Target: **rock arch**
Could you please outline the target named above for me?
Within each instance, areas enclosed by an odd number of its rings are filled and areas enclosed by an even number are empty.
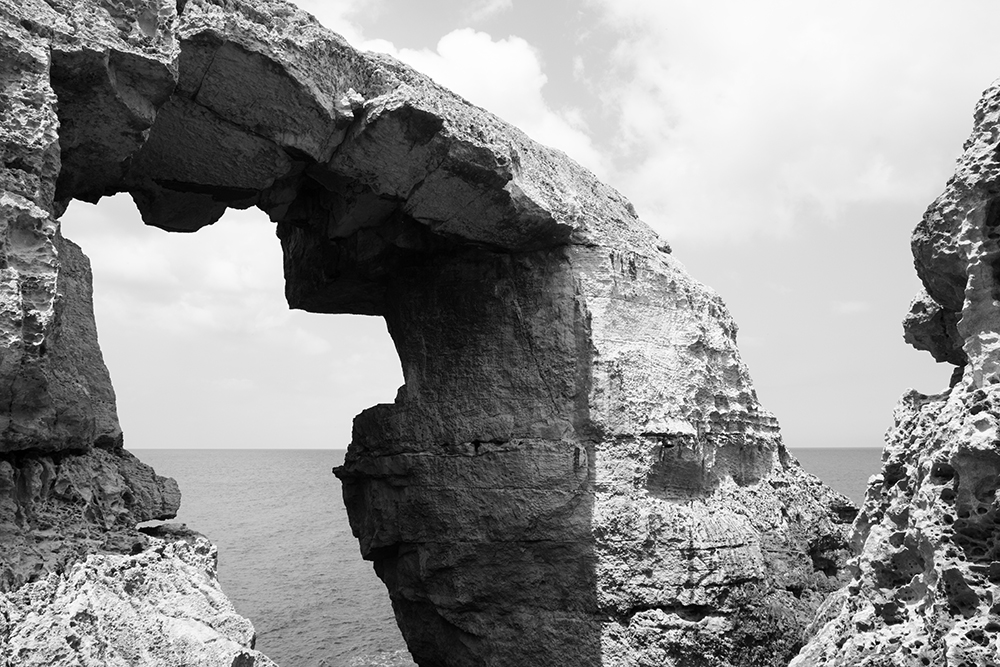
[[[278,225],[290,306],[316,312],[349,312],[385,316],[406,380],[393,404],[372,407],[357,417],[347,463],[337,471],[360,547],[387,586],[400,627],[419,665],[673,664],[782,665],[798,648],[800,630],[836,579],[847,553],[845,530],[853,515],[845,500],[802,471],[782,446],[775,419],[761,408],[736,347],[736,326],[719,297],[691,277],[622,196],[576,164],[388,57],[357,52],[306,14],[278,0],[136,0],[122,4],[67,0],[0,2],[5,53],[3,186],[2,405],[6,405],[1,453],[11,458],[93,450],[120,452],[121,437],[88,306],[89,279],[81,253],[59,235],[57,218],[73,197],[91,201],[118,191],[130,191],[147,225],[189,232],[216,221],[227,207],[261,207]],[[170,514],[170,500],[154,509],[132,502],[135,517]]]

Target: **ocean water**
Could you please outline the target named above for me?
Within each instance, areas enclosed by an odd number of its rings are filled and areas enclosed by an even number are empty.
[[[831,487],[847,496],[856,504],[860,506],[863,502],[868,480],[871,476],[879,472],[881,468],[881,448],[801,448],[790,451],[798,460],[802,468],[818,477]]]
[[[219,581],[238,611],[253,622],[258,634],[256,648],[284,667],[410,667],[414,666],[395,623],[388,597],[371,564],[361,559],[358,543],[351,534],[339,482],[330,470],[343,462],[345,451],[313,450],[135,450],[134,454],[164,475],[176,478],[182,491],[182,504],[177,519],[210,538],[219,549]]]
[[[368,562],[363,561],[349,527],[338,481],[330,470],[343,462],[343,450],[136,450],[135,454],[162,474],[177,479],[184,497],[177,520],[213,539],[219,550],[219,581],[239,612],[253,621],[258,633],[257,648],[283,667],[414,667],[394,621],[386,591]],[[860,504],[868,477],[879,470],[880,449],[799,449],[792,451],[803,467]]]

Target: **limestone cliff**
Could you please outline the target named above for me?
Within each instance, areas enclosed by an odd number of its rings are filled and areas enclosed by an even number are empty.
[[[792,665],[796,667],[880,667],[884,665],[984,666],[1000,664],[1000,504],[995,493],[1000,486],[1000,320],[997,315],[1000,257],[1000,162],[1000,81],[987,90],[976,108],[974,128],[947,189],[929,208],[912,236],[915,265],[926,291],[917,297],[904,323],[906,341],[942,360],[958,365],[950,388],[937,395],[905,394],[896,409],[894,427],[887,433],[882,473],[872,481],[854,529],[854,540],[863,548],[850,585],[827,602],[814,624],[815,635]]]
[[[174,517],[181,499],[177,486],[123,450],[111,382],[98,345],[91,295],[92,279],[89,263],[78,247],[61,237],[57,218],[71,197],[95,200],[123,175],[124,165],[145,140],[157,109],[172,92],[176,79],[177,44],[171,32],[176,14],[173,3],[131,3],[128,7],[99,2],[0,0],[0,353],[0,590],[0,665],[32,665],[266,665],[271,663],[252,650],[253,626],[235,614],[214,580],[214,549],[202,538],[165,543],[136,530],[137,522]]]
[[[800,469],[783,447],[775,419],[760,406],[736,346],[736,326],[718,295],[691,278],[623,197],[573,162],[388,57],[358,52],[306,14],[279,0],[139,0],[122,4],[86,0],[0,1],[4,48],[17,55],[0,95],[8,152],[0,172],[5,208],[0,377],[11,393],[3,451],[121,450],[110,390],[90,328],[59,339],[85,293],[72,298],[55,220],[71,198],[92,200],[117,191],[130,191],[147,225],[190,232],[218,220],[227,207],[260,207],[278,224],[290,306],[316,312],[384,316],[400,357],[405,383],[393,404],[376,406],[358,417],[341,477],[353,530],[386,586],[407,645],[421,667],[471,665],[783,665],[800,646],[802,627],[827,592],[841,583],[854,507]],[[31,634],[31,615],[22,615],[9,636]],[[71,341],[85,349],[58,356]],[[74,414],[68,427],[51,415]]]

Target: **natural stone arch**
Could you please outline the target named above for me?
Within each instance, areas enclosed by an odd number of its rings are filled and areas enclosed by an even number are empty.
[[[73,197],[92,201],[117,191],[130,191],[146,223],[187,232],[216,221],[227,207],[259,207],[278,223],[290,306],[316,312],[348,312],[385,316],[406,380],[394,404],[375,406],[357,418],[347,462],[338,472],[360,547],[387,586],[404,636],[419,665],[632,664],[655,657],[665,664],[783,664],[798,647],[798,634],[834,580],[846,554],[847,502],[801,471],[782,446],[776,421],[759,404],[736,348],[736,326],[718,296],[691,278],[623,197],[578,165],[389,58],[357,52],[305,14],[277,0],[137,1],[124,9],[67,2],[1,4],[9,39],[30,63],[9,73],[5,97],[41,130],[13,135],[3,174],[6,231],[5,306],[10,330],[0,371],[11,381],[3,450],[117,448],[121,440],[112,408],[94,397],[110,387],[104,367],[61,352],[75,297],[59,292],[72,247],[59,238],[55,219]],[[60,415],[80,413],[70,426]]]

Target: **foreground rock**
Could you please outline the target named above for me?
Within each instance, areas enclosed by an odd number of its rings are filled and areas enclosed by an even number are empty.
[[[60,236],[58,218],[72,196],[95,201],[122,177],[132,155],[144,142],[157,111],[176,86],[178,45],[173,33],[177,9],[174,2],[94,3],[69,0],[0,0],[0,339],[0,500],[0,665],[217,665],[227,667],[271,664],[252,650],[252,627],[233,612],[214,579],[214,549],[203,539],[164,545],[136,530],[136,522],[174,517],[181,499],[175,481],[161,477],[123,450],[112,385],[98,345],[91,297],[92,279],[89,263],[78,247]]]
[[[251,623],[237,614],[221,590],[216,577],[217,552],[214,546],[200,535],[190,533],[182,537],[167,532],[168,540],[152,536],[150,546],[136,555],[90,555],[61,575],[53,574],[20,589],[16,595],[0,596],[0,636],[7,665],[23,667],[108,667],[200,665],[227,667],[274,667],[274,663],[253,649],[255,636]]]
[[[947,189],[930,207],[913,235],[914,263],[927,291],[918,297],[905,323],[907,341],[932,353],[937,360],[960,364],[949,389],[938,395],[905,394],[896,409],[895,424],[887,435],[882,474],[871,481],[853,539],[863,546],[853,582],[825,605],[815,624],[813,638],[792,665],[796,667],[880,667],[884,665],[996,665],[1000,660],[1000,507],[996,493],[1000,485],[1000,322],[997,309],[1000,244],[1000,164],[996,163],[1000,134],[1000,86],[993,84],[978,104],[973,132]]]
[[[4,248],[21,249],[4,273],[2,385],[15,387],[4,449],[30,452],[113,447],[119,440],[104,388],[95,337],[74,336],[87,350],[57,358],[60,327],[84,293],[73,296],[55,219],[69,202],[128,190],[147,224],[188,232],[217,221],[228,207],[260,207],[278,224],[290,306],[316,312],[384,316],[399,353],[405,380],[395,402],[360,414],[341,477],[353,530],[389,591],[400,627],[418,665],[784,665],[799,647],[804,621],[843,578],[853,507],[798,467],[784,448],[774,418],[761,408],[736,347],[736,326],[718,295],[691,278],[623,197],[576,164],[392,59],[358,52],[303,13],[278,0],[143,0],[133,3],[0,1],[6,48],[16,55],[0,106],[31,122],[3,124],[13,155],[0,169],[9,207]],[[53,416],[70,412],[78,423],[61,432]],[[10,636],[34,633],[26,614]]]
[[[51,456],[22,456],[0,461],[0,591],[10,591],[53,572],[60,573],[91,553],[131,553],[145,548],[147,540],[136,528],[138,522],[175,517],[180,503],[180,493],[174,480],[156,475],[153,470],[123,450],[94,449],[86,453]]]

